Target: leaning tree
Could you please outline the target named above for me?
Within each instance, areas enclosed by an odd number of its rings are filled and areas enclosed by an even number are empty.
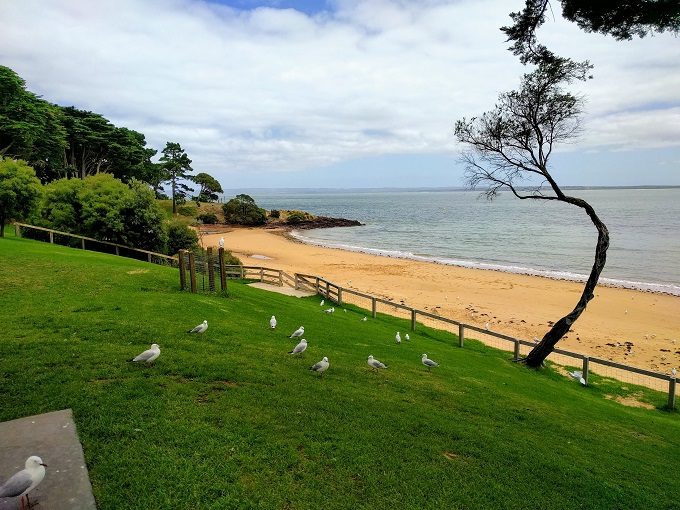
[[[564,85],[577,80],[586,80],[591,67],[587,62],[578,63],[552,55],[550,59],[541,60],[535,70],[523,76],[519,89],[501,94],[495,108],[479,117],[459,120],[455,126],[455,135],[465,148],[460,156],[465,165],[467,183],[473,188],[484,186],[486,198],[492,199],[502,190],[508,190],[520,199],[564,202],[582,208],[590,218],[598,232],[594,263],[581,296],[574,309],[555,323],[523,361],[529,366],[538,367],[551,352],[558,341],[566,334],[594,296],[594,290],[605,264],[609,238],[608,230],[591,205],[582,199],[566,195],[550,173],[549,160],[558,145],[574,139],[579,134],[579,123],[583,99],[564,90]]]

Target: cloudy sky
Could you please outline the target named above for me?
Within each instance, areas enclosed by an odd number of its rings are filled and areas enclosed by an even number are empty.
[[[499,93],[516,87],[524,70],[507,48],[499,28],[508,23],[508,12],[521,9],[524,0],[285,0],[275,1],[237,0],[213,2],[202,0],[0,0],[0,63],[13,69],[27,81],[28,88],[52,102],[99,112],[115,123],[144,133],[150,146],[160,150],[168,140],[179,142],[193,160],[193,169],[214,174],[225,188],[256,187],[366,187],[459,186],[463,184],[453,132],[454,120],[479,114],[492,107]],[[680,39],[666,34],[625,42],[583,32],[561,19],[557,8],[538,36],[558,53],[595,64],[594,78],[576,89],[587,97],[583,137],[554,156],[554,173],[564,185],[680,184]]]

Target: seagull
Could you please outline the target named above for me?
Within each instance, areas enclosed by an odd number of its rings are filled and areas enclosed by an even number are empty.
[[[27,493],[40,484],[44,477],[46,464],[44,464],[41,458],[37,456],[30,456],[25,463],[25,469],[16,473],[0,486],[0,498],[8,498],[21,497],[21,508],[24,508],[23,496],[26,495],[26,500],[30,508],[30,502]]]
[[[485,324],[485,328],[488,332],[491,328],[490,327],[490,323],[488,322],[486,322]]]
[[[408,333],[406,334],[405,335],[405,339],[406,341],[410,341],[410,337]]]
[[[583,375],[582,371],[576,371],[570,372],[569,371],[569,375],[578,380],[584,386],[586,386],[586,382],[583,376]]]
[[[389,368],[384,364],[375,358],[371,355],[368,356],[367,363],[368,365],[377,370],[378,369],[384,369]]]
[[[223,237],[222,236],[219,240],[218,244],[219,248],[224,248],[224,244],[225,242]]]
[[[299,354],[303,353],[306,349],[307,347],[307,341],[303,338],[295,347],[293,350],[288,353],[289,354]]]
[[[325,301],[323,298],[320,303],[320,306],[323,306],[324,305]]]
[[[304,327],[302,326],[300,326],[297,330],[292,333],[289,338],[297,338],[301,337],[304,333]]]
[[[143,361],[147,363],[152,363],[155,359],[159,357],[160,353],[160,349],[158,344],[155,343],[151,345],[150,349],[146,350],[131,360],[134,362],[138,362]]]
[[[422,364],[426,366],[429,371],[431,368],[435,368],[439,366],[440,365],[436,362],[432,360],[427,357],[427,354],[422,354],[422,359],[421,357]]]
[[[401,344],[401,337],[399,332],[397,332],[395,336],[395,340],[397,344]]]
[[[343,312],[346,313],[347,313],[347,309],[343,309]]]
[[[324,313],[329,314],[335,313],[334,312],[334,307],[324,310]]]
[[[364,317],[360,320],[363,321],[365,321],[363,322],[367,321],[367,317]]]
[[[310,370],[314,371],[320,374],[321,378],[322,377],[324,372],[329,368],[329,362],[328,358],[324,356],[322,360],[314,364],[314,365],[310,367]]]
[[[676,377],[677,373],[676,367],[675,369],[674,367],[671,371],[672,376],[675,377]]]
[[[208,324],[207,320],[204,320],[202,324],[199,325],[188,331],[188,333],[194,333],[201,334],[205,332],[208,328]]]
[[[273,314],[270,320],[270,325],[271,329],[275,329],[277,324],[277,321],[274,315]]]

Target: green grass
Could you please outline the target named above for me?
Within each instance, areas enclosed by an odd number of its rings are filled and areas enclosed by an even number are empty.
[[[231,281],[229,298],[179,292],[177,271],[127,259],[8,237],[0,240],[0,400],[0,421],[69,407],[73,409],[99,509],[300,509],[677,508],[677,470],[680,460],[680,419],[678,413],[625,407],[603,397],[621,389],[612,381],[594,379],[594,385],[586,389],[550,370],[535,372],[508,361],[509,355],[467,340],[465,349],[455,348],[456,338],[448,333],[421,328],[399,347],[392,342],[396,330],[406,331],[407,322],[385,316],[361,323],[364,312],[354,309],[329,316],[321,313],[317,298],[295,299],[261,291]],[[309,347],[301,360],[285,354],[295,344],[285,335],[304,324]],[[161,344],[162,354],[154,366],[136,366],[127,361],[154,342]],[[323,380],[306,369],[325,355],[332,365]],[[205,336],[193,337],[184,332],[206,318],[211,326]],[[370,353],[391,367],[374,374],[365,363]],[[430,373],[419,363],[424,351],[442,365]],[[665,395],[645,390],[644,398],[662,408]],[[272,332],[267,325],[272,313],[278,317],[279,328]]]

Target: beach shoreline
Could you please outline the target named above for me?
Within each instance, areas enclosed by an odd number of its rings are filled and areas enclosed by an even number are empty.
[[[495,331],[528,340],[542,337],[552,323],[571,311],[582,291],[582,282],[489,269],[472,268],[382,255],[309,244],[297,238],[287,229],[230,228],[226,232],[202,235],[203,246],[216,246],[220,237],[225,237],[225,246],[247,265],[262,265],[265,256],[267,266],[292,273],[297,272],[319,275],[340,285],[481,327],[488,325]],[[665,373],[680,365],[680,297],[647,290],[636,290],[612,286],[598,286],[595,297],[570,333],[558,344],[561,348],[626,364]]]

